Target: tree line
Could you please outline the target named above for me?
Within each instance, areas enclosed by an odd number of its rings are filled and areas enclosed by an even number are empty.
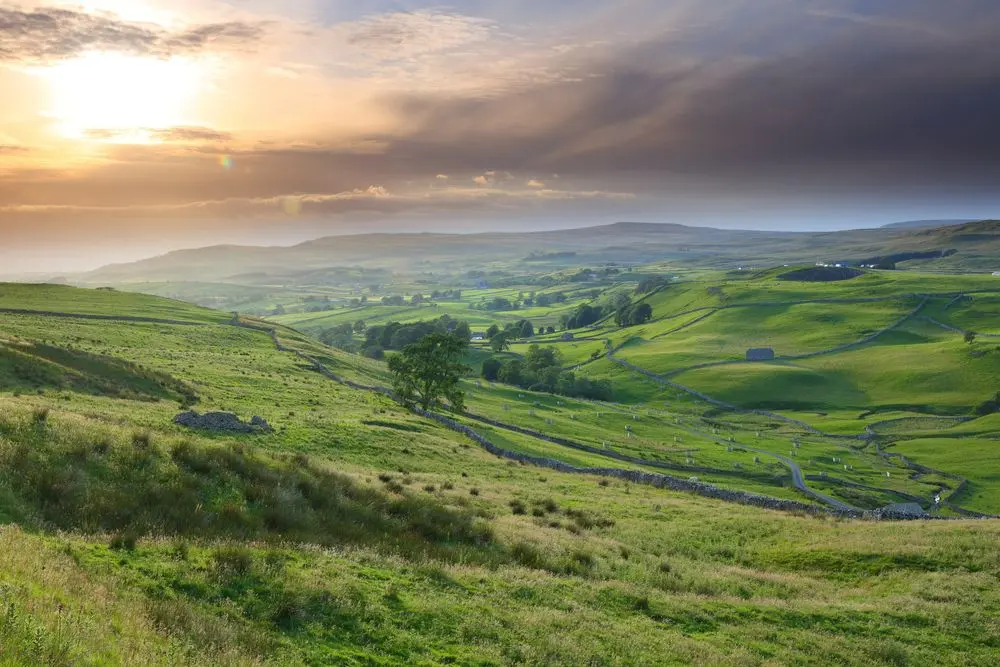
[[[520,387],[529,390],[590,399],[609,401],[613,399],[613,388],[610,379],[592,380],[563,369],[561,353],[554,346],[542,347],[533,343],[523,358],[505,360],[493,357],[485,361],[482,368],[482,375],[484,379]]]

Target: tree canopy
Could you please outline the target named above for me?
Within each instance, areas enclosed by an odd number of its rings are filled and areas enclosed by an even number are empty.
[[[398,396],[404,400],[415,402],[425,410],[442,407],[445,399],[450,403],[451,409],[460,412],[464,410],[464,395],[460,383],[461,376],[469,370],[461,361],[469,342],[453,334],[440,332],[427,335],[418,341],[406,346],[401,353],[390,358],[388,363],[393,379],[393,387]]]

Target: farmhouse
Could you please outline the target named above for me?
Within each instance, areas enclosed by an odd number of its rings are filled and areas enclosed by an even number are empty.
[[[574,340],[574,334],[570,332],[567,332],[563,334],[562,333],[561,340],[566,341],[570,341]]]
[[[746,361],[770,361],[775,359],[775,351],[771,348],[752,348],[747,351],[746,356]]]

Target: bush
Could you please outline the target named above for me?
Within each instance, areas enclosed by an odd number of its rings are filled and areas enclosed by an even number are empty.
[[[523,515],[527,513],[525,505],[519,500],[512,500],[509,504],[511,508],[514,515]]]
[[[137,543],[137,536],[129,531],[124,533],[120,533],[113,536],[109,543],[109,548],[116,551],[134,551]]]
[[[545,559],[541,551],[531,544],[523,541],[515,544],[511,550],[511,555],[515,561],[526,567],[533,569],[543,569],[545,565]]]
[[[225,547],[215,550],[212,557],[216,572],[220,575],[230,577],[244,577],[250,574],[253,568],[254,560],[253,554],[250,550],[243,547]]]
[[[474,496],[478,496],[480,495],[480,491],[477,487],[473,487],[469,489],[469,491],[470,495]]]

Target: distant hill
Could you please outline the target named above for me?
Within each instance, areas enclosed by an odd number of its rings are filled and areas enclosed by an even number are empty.
[[[953,225],[957,225],[976,221],[974,219],[943,219],[939,220],[921,220],[905,221],[887,224],[880,227],[883,229],[916,229],[935,228]]]
[[[828,232],[789,232],[721,229],[670,224],[624,222],[603,226],[555,231],[465,234],[419,233],[391,233],[325,237],[288,247],[218,246],[173,252],[138,262],[108,266],[75,278],[82,284],[117,284],[152,281],[222,281],[246,284],[250,273],[255,284],[279,284],[298,282],[317,270],[348,266],[412,272],[458,273],[504,263],[513,267],[534,253],[574,253],[575,264],[614,262],[633,265],[665,260],[684,266],[727,268],[744,264],[767,265],[829,261],[858,261],[867,257],[952,250],[956,253],[936,260],[936,268],[951,270],[978,269],[993,265],[1000,252],[1000,241],[988,223],[948,221],[945,225],[929,228],[907,223],[882,228]]]

